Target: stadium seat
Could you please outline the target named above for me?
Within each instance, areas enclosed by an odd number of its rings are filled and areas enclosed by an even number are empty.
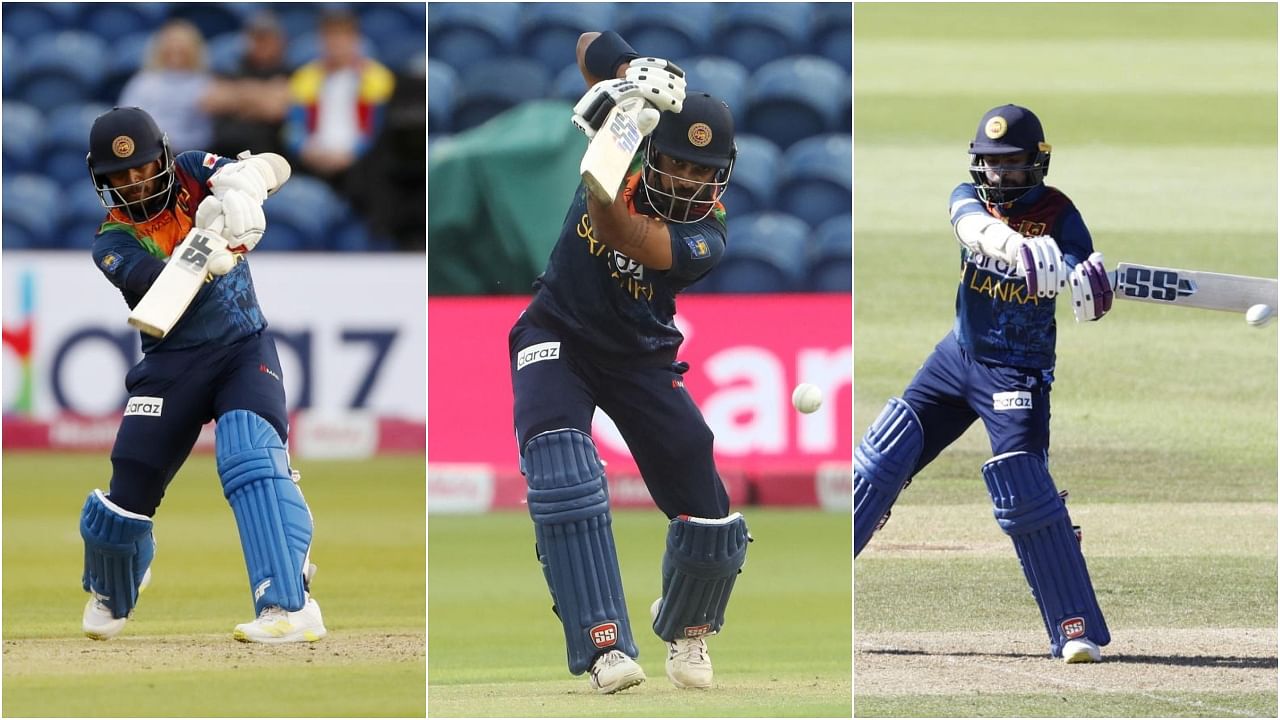
[[[25,67],[25,53],[19,40],[5,32],[0,44],[3,54],[2,64],[3,80],[3,97],[8,98],[16,94],[18,82],[22,77]]]
[[[295,70],[303,65],[320,57],[321,47],[318,32],[307,32],[289,39],[285,51],[285,65],[291,70]],[[368,54],[369,43],[366,37],[362,42],[362,49]]]
[[[784,149],[797,141],[807,137],[835,130],[840,126],[843,103],[849,92],[850,76],[830,60],[814,56],[793,56],[769,63],[755,72],[749,82],[746,113],[746,130],[769,138]]]
[[[107,212],[97,194],[88,181],[86,172],[85,178],[79,182],[63,186],[60,200],[62,211],[57,223],[57,232],[50,245],[55,248],[86,249],[90,247],[97,230],[106,217]]]
[[[326,239],[325,250],[341,252],[370,252],[373,248],[373,241],[365,223],[359,217],[351,216],[341,223],[336,232],[330,234]]]
[[[3,221],[6,234],[4,240],[5,246],[9,244],[8,232],[11,227],[19,229],[21,242],[29,242],[31,247],[49,247],[53,245],[53,236],[57,228],[57,221],[61,214],[62,199],[60,190],[54,182],[41,175],[30,173],[10,175],[7,171],[3,183]]]
[[[2,114],[3,170],[6,175],[42,171],[41,161],[44,156],[45,140],[44,116],[36,109],[29,105],[15,100],[5,100]]]
[[[816,227],[831,217],[850,212],[852,188],[852,141],[849,135],[831,134],[807,139],[795,144],[784,153],[779,178],[778,209],[791,214]]]
[[[614,9],[611,3],[564,3],[548,2],[522,4],[519,35],[521,54],[542,64],[549,74],[557,72],[567,63],[576,61],[575,49],[579,36],[583,33],[612,27]]]
[[[686,73],[689,89],[707,91],[726,103],[729,107],[736,121],[736,125],[740,127],[744,117],[746,90],[749,79],[749,73],[742,65],[730,59],[718,56],[703,56],[687,57],[675,56],[680,58],[675,61]]]
[[[714,281],[714,289],[723,293],[762,293],[802,291],[805,283],[808,258],[808,226],[797,218],[781,213],[765,212],[730,220],[730,235],[724,258],[707,279]]]
[[[80,183],[90,186],[90,182],[86,160],[89,132],[95,119],[111,107],[104,104],[89,103],[63,106],[48,116],[46,126],[46,153],[43,161],[44,173],[58,184],[65,187]]]
[[[371,4],[366,8],[361,5],[360,22],[361,33],[367,38],[371,55],[393,70],[401,69],[413,57],[425,52],[425,18],[408,11],[413,5],[409,3],[398,3],[389,5]]]
[[[263,205],[267,220],[267,232],[259,249],[284,251],[305,250],[321,250],[327,245],[329,234],[335,232],[341,219],[347,211],[345,202],[331,190],[326,183],[311,176],[296,174],[278,192]]]
[[[515,52],[520,10],[519,4],[506,2],[484,3],[453,3],[431,2],[427,12],[429,56],[443,60],[462,73],[478,62]]]
[[[125,49],[119,42],[125,37],[139,32],[150,33],[161,25],[169,11],[163,3],[134,3],[113,2],[109,3],[86,3],[81,11],[80,28],[99,37],[112,46],[113,50]]]
[[[144,61],[152,33],[148,32],[138,32],[123,38],[113,45],[107,64],[104,76],[100,81],[95,96],[101,101],[113,104],[119,99],[124,87],[133,76],[138,73]]]
[[[619,3],[614,27],[641,55],[675,58],[696,56],[710,51],[714,13],[714,5],[709,3]]]
[[[731,220],[753,213],[773,209],[781,156],[779,149],[769,139],[749,134],[740,134],[735,137],[738,152],[731,177],[722,199]]]
[[[184,19],[192,22],[206,39],[228,32],[239,31],[254,8],[247,3],[174,2],[167,5],[169,19]]]
[[[42,35],[31,39],[27,47],[26,67],[19,91],[20,99],[47,113],[65,104],[93,99],[97,96],[100,82],[105,73],[108,57],[105,43],[95,35],[78,31],[63,31],[50,35]]]
[[[482,62],[461,73],[462,81],[451,123],[455,132],[475,127],[504,111],[520,103],[545,97],[549,83],[549,75],[542,65],[535,61],[514,57],[505,57]]]
[[[829,219],[817,228],[809,257],[808,278],[808,289],[817,292],[840,292],[847,293],[852,291],[852,252],[853,248],[852,227],[852,214],[846,214]]]
[[[774,60],[803,51],[809,34],[811,3],[790,2],[772,3],[733,2],[715,5],[719,11],[713,35],[717,52],[738,62],[753,71]]]
[[[428,133],[447,132],[451,131],[451,120],[455,102],[458,82],[457,75],[452,68],[440,60],[428,60]]]
[[[554,78],[549,92],[552,98],[566,101],[572,104],[577,102],[587,90],[586,84],[580,70],[575,62],[564,67]]]
[[[28,40],[43,35],[55,33],[75,26],[77,17],[81,3],[61,2],[7,2],[2,4],[2,24],[6,37],[14,37]]]
[[[847,72],[852,72],[852,7],[850,3],[814,3],[813,21],[808,46],[818,54],[838,64]]]

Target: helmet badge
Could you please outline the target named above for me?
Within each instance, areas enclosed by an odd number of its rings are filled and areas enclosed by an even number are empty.
[[[120,158],[128,158],[135,152],[135,144],[132,138],[122,135],[115,138],[112,142],[112,149],[114,154]]]
[[[703,148],[709,145],[712,140],[712,130],[707,124],[699,122],[691,125],[688,131],[688,140],[694,147]]]
[[[987,137],[994,140],[1004,136],[1008,128],[1006,120],[1000,116],[994,116],[986,123],[984,131]]]

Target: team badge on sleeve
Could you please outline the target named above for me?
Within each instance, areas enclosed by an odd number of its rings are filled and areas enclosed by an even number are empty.
[[[108,253],[100,260],[100,265],[104,271],[110,274],[114,274],[120,265],[122,259],[117,253]]]
[[[203,167],[213,168],[221,157],[215,154],[209,153],[205,153],[202,163]]]
[[[685,242],[691,250],[693,259],[707,258],[710,254],[710,246],[701,234],[685,237]]]

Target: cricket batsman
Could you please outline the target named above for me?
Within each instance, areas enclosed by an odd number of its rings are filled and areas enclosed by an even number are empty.
[[[855,557],[888,519],[892,504],[910,480],[980,417],[986,427],[993,456],[981,469],[1001,529],[1010,537],[1049,636],[1051,655],[1070,663],[1097,662],[1110,638],[1067,507],[1048,470],[1050,397],[1055,361],[1055,300],[1060,293],[1070,298],[1076,321],[1099,321],[1110,309],[1114,291],[1080,213],[1063,192],[1044,184],[1051,155],[1039,118],[1024,106],[1002,105],[983,115],[970,148],[972,182],[960,184],[950,196],[950,215],[955,237],[960,242],[962,275],[956,301],[957,314],[953,329],[941,340],[899,398],[891,398],[855,450]]]
[[[626,606],[613,535],[604,465],[590,434],[593,414],[598,406],[613,419],[634,457],[652,498],[669,519],[662,569],[662,595],[649,607],[653,631],[668,644],[666,676],[678,688],[709,688],[713,675],[705,638],[718,632],[750,538],[741,514],[729,512],[729,499],[713,460],[713,435],[682,382],[689,365],[676,359],[683,337],[674,323],[676,295],[712,270],[724,254],[727,232],[722,196],[735,161],[734,127],[729,107],[709,94],[687,90],[682,71],[668,60],[641,58],[616,32],[582,34],[577,47],[577,63],[590,90],[575,107],[572,121],[590,137],[600,132],[607,108],[639,96],[650,104],[638,115],[643,138],[622,188],[613,203],[604,203],[579,184],[544,273],[535,283],[536,294],[509,334],[515,428],[539,558],[565,638],[570,673],[589,673],[591,688],[606,695],[645,681]]]
[[[256,620],[235,626],[235,640],[263,643],[312,642],[326,636],[319,606],[308,591],[316,567],[308,561],[314,523],[287,455],[288,423],[280,363],[255,294],[246,256],[265,233],[262,202],[288,178],[288,165],[278,156],[241,154],[239,162],[201,151],[186,151],[174,157],[166,137],[148,113],[138,107],[116,107],[95,119],[90,132],[87,165],[107,214],[91,246],[95,265],[134,308],[166,266],[166,260],[193,227],[221,229],[236,262],[225,263],[226,274],[210,276],[170,333],[162,339],[141,335],[143,358],[124,378],[129,397],[111,454],[112,473],[107,494],[95,488],[84,504],[79,526],[85,545],[84,589],[91,594],[83,613],[83,630],[90,639],[106,640],[119,634],[151,579],[154,554],[153,520],[166,488],[188,456],[204,424],[216,418],[215,445],[217,469],[239,528]]]

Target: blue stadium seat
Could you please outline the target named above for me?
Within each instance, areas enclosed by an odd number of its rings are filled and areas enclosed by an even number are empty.
[[[44,116],[38,110],[27,104],[14,100],[5,100],[3,107],[3,126],[0,134],[3,144],[3,167],[5,175],[42,171],[41,162],[44,156],[45,140]]]
[[[295,70],[303,65],[320,57],[321,47],[319,36],[317,32],[307,32],[289,39],[285,51],[285,65],[292,70]],[[368,40],[364,39],[362,46],[367,55],[369,46]]]
[[[313,3],[274,3],[268,7],[275,14],[276,19],[287,39],[295,38],[308,33],[313,32],[317,29],[318,9]]]
[[[46,154],[43,162],[45,174],[61,186],[68,187],[80,183],[91,187],[86,161],[89,133],[93,122],[99,115],[110,110],[110,106],[97,103],[65,105],[48,116],[46,127]]]
[[[792,2],[770,3],[735,2],[715,5],[720,10],[715,26],[715,51],[729,57],[753,71],[772,61],[796,53],[804,52],[809,33],[811,10],[811,3]]]
[[[52,3],[36,2],[5,2],[2,6],[2,22],[5,35],[29,40],[38,36],[55,33],[75,26],[81,3],[61,2]]]
[[[727,104],[736,121],[736,125],[739,129],[745,116],[745,105],[746,91],[749,80],[749,72],[740,64],[728,58],[717,56],[695,56],[677,58],[676,63],[685,71],[689,89],[709,92]]]
[[[773,209],[781,157],[779,149],[768,139],[751,134],[740,134],[735,137],[738,152],[731,177],[722,199],[731,220],[753,213]]]
[[[767,293],[802,291],[805,283],[808,257],[808,226],[797,218],[781,213],[765,212],[730,220],[730,235],[725,255],[718,266],[708,277],[714,284],[714,289],[723,293]]]
[[[29,242],[32,247],[51,247],[56,228],[56,224],[61,212],[61,192],[54,182],[40,175],[28,173],[11,175],[6,172],[3,184],[3,219],[5,234],[4,243],[7,247],[10,243],[9,232],[12,227],[17,229],[19,242]]]
[[[371,4],[367,7],[360,5],[360,26],[362,34],[367,38],[371,55],[393,70],[402,69],[409,60],[425,51],[425,17],[409,10],[415,5],[409,3],[397,3],[389,5]]]
[[[481,61],[515,52],[520,12],[519,3],[498,2],[492,3],[454,3],[431,2],[427,10],[429,57],[442,59],[461,73]]]
[[[710,52],[714,14],[714,3],[637,3],[619,3],[614,28],[642,55],[659,57],[668,59],[695,56]]]
[[[839,2],[829,3],[814,3],[813,22],[808,46],[818,54],[840,65],[847,72],[852,72],[852,4]]]
[[[359,217],[353,216],[341,223],[336,232],[332,233],[327,237],[326,250],[341,252],[368,252],[373,250],[374,242],[364,222]]]
[[[88,180],[87,172],[84,179],[79,182],[63,186],[60,203],[62,210],[57,222],[57,231],[51,246],[56,248],[85,249],[90,247],[97,230],[106,217],[107,212]]]
[[[452,115],[456,98],[458,79],[454,70],[441,60],[428,60],[428,133],[450,132]]]
[[[576,61],[575,49],[579,36],[584,32],[597,31],[611,27],[614,13],[613,4],[609,3],[531,3],[522,5],[519,35],[522,56],[538,61],[551,74],[559,71],[565,64]]]
[[[850,212],[852,192],[852,142],[849,135],[831,134],[807,139],[795,144],[784,153],[779,180],[778,209],[787,212],[816,227],[831,217]]]
[[[553,79],[550,90],[550,96],[555,99],[564,100],[572,104],[576,103],[588,89],[576,62],[564,67]]]
[[[745,127],[747,131],[765,136],[784,148],[804,138],[840,128],[843,103],[849,92],[850,76],[830,60],[814,56],[794,56],[771,62],[755,72],[749,83]]]
[[[258,249],[286,251],[301,250],[320,250],[327,246],[330,234],[335,232],[347,211],[345,202],[331,190],[326,183],[311,176],[297,174],[263,205],[267,220],[267,230],[264,240]]]
[[[505,57],[482,62],[462,72],[461,90],[457,99],[451,125],[456,132],[475,127],[519,103],[545,97],[549,83],[548,73],[539,62],[515,57]]]
[[[121,39],[111,46],[112,50],[108,59],[104,77],[100,81],[95,95],[99,100],[113,104],[118,101],[125,85],[141,69],[152,33],[144,31],[132,34]]]
[[[124,49],[123,45],[117,45],[124,37],[140,32],[151,34],[163,21],[170,10],[163,3],[125,2],[109,2],[107,3],[85,3],[81,11],[80,28],[96,35],[112,45],[113,50]]]
[[[44,112],[49,112],[62,105],[74,102],[81,102],[96,97],[100,80],[104,75],[108,57],[105,43],[95,35],[78,31],[63,31],[50,35],[42,35],[31,39],[27,47],[26,67],[19,92],[20,98]]]
[[[3,96],[7,98],[16,95],[18,82],[23,75],[25,68],[25,53],[19,39],[5,32],[0,44],[3,54],[2,64],[3,80]]]
[[[205,39],[225,33],[240,30],[254,8],[247,3],[179,2],[167,3],[167,8],[170,19],[185,19],[193,23],[200,31]]]
[[[852,252],[853,248],[852,227],[852,214],[846,214],[831,218],[818,227],[811,248],[808,271],[808,289],[817,292],[840,292],[847,293],[852,291]]]

